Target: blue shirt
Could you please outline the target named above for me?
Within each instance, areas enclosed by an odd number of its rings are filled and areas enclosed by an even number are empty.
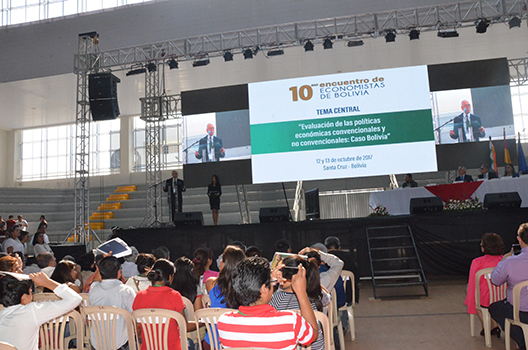
[[[507,294],[507,301],[513,306],[513,289],[515,285],[528,280],[528,246],[522,249],[520,254],[511,256],[501,261],[493,271],[491,275],[491,282],[495,285],[499,286],[506,282],[508,283]],[[520,296],[520,310],[523,311],[528,312],[528,290],[522,289]]]

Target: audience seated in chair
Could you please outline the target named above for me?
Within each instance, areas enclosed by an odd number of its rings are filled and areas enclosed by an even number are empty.
[[[318,337],[318,325],[306,291],[306,271],[302,264],[298,265],[299,272],[292,277],[292,284],[299,302],[301,315],[299,315],[293,311],[278,311],[269,304],[273,293],[273,288],[270,279],[270,264],[265,258],[257,257],[251,257],[240,262],[234,270],[232,280],[232,295],[227,298],[235,300],[239,306],[237,312],[228,312],[219,317],[217,324],[221,343],[226,347],[250,347],[272,349],[294,350],[298,344],[305,345],[311,344]],[[278,283],[274,279],[273,284]],[[246,326],[251,326],[249,330]]]
[[[38,341],[39,327],[44,323],[54,318],[62,315],[70,311],[79,305],[83,299],[66,285],[60,285],[56,282],[49,279],[43,272],[39,273],[30,275],[31,280],[19,280],[11,276],[7,276],[0,278],[0,302],[5,308],[0,311],[0,340],[13,345],[19,350],[38,350]],[[32,298],[34,284],[47,288],[52,291],[61,298],[61,300],[50,302],[33,303]]]
[[[137,257],[135,261],[139,274],[131,277],[127,280],[126,285],[132,288],[136,293],[141,290],[147,289],[151,284],[147,277],[147,273],[157,260],[153,254],[140,253]]]
[[[171,287],[177,291],[192,302],[195,310],[202,308],[202,294],[199,281],[193,271],[194,267],[195,266],[191,260],[185,257],[181,257],[176,260],[175,265],[176,269]]]

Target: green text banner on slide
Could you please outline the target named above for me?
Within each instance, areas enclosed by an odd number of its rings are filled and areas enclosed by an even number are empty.
[[[249,84],[249,96],[253,183],[260,183],[335,178],[339,178],[433,171],[437,170],[427,66],[410,67],[291,79]]]

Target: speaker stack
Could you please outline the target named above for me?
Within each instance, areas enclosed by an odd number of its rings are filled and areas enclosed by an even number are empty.
[[[89,74],[89,98],[90,108],[92,115],[92,120],[97,121],[112,120],[117,118],[120,114],[117,99],[117,85],[120,81],[120,79],[110,73]]]
[[[426,197],[422,198],[411,198],[410,203],[410,213],[413,214],[421,213],[440,212],[443,210],[443,202],[441,197]]]
[[[485,195],[484,200],[484,207],[489,210],[505,208],[520,208],[522,200],[517,192],[506,192],[502,193],[489,193]]]
[[[259,219],[260,223],[275,222],[289,222],[289,207],[267,207],[265,208],[260,208]]]
[[[184,212],[180,213],[175,213],[173,220],[176,227],[187,226],[203,226],[204,221],[202,212]]]

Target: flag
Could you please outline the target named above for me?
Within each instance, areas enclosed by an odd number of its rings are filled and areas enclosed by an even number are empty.
[[[490,135],[489,138],[489,143],[490,155],[489,153],[490,159],[490,171],[494,171],[497,175],[498,170],[497,172],[496,154],[495,149],[492,142],[491,137]]]
[[[523,173],[528,172],[528,168],[521,143],[520,137],[520,133],[518,133],[518,167],[519,173]]]
[[[505,165],[508,164],[513,164],[511,160],[509,151],[507,147],[507,145],[505,133],[505,128],[503,128],[504,147],[504,159]]]

